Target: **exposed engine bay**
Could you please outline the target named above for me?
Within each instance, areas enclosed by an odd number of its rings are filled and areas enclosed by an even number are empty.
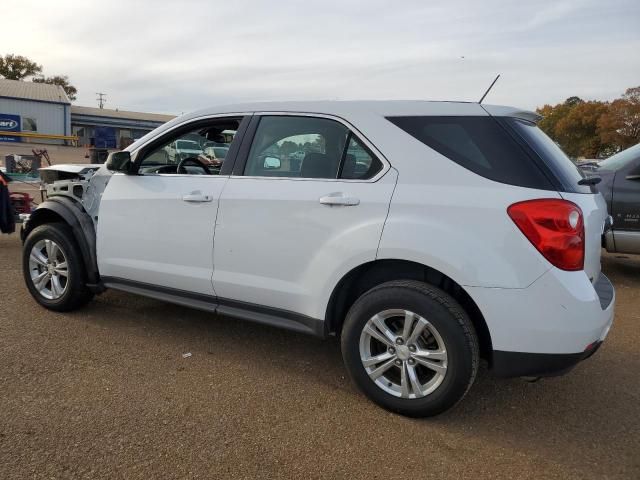
[[[101,197],[112,174],[104,165],[70,164],[64,164],[39,169],[40,175],[45,188],[47,198],[58,196],[68,197],[81,204],[86,213],[90,216],[95,226],[98,218],[98,212]]]

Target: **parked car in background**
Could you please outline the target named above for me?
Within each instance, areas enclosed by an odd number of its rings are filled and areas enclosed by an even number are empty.
[[[185,139],[180,139],[168,145],[165,149],[167,153],[169,161],[172,163],[178,163],[185,158],[196,157],[200,156],[203,152],[203,151],[200,145],[197,141]]]
[[[608,209],[613,219],[611,228],[606,231],[603,239],[603,243],[607,251],[621,253],[640,254],[640,143],[601,161],[578,165],[588,174],[599,177],[602,181],[595,186],[602,193],[607,203]]]
[[[548,376],[565,372],[598,350],[613,323],[615,289],[600,270],[601,234],[607,214],[605,201],[561,150],[536,126],[537,114],[517,109],[472,103],[420,102],[312,102],[238,105],[200,111],[174,119],[121,152],[114,152],[98,170],[46,186],[50,199],[41,203],[23,228],[23,268],[26,285],[36,302],[57,312],[76,309],[109,287],[209,311],[324,337],[339,336],[345,365],[352,379],[368,397],[385,408],[411,416],[435,415],[456,405],[472,387],[482,357],[496,376]],[[194,156],[169,165],[155,154],[172,144],[180,151],[193,150],[222,131],[233,131],[233,140],[218,173]],[[281,144],[315,145],[298,163],[277,156]],[[287,388],[284,379],[276,387]]]

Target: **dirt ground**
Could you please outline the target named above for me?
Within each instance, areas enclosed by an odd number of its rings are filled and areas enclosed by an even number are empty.
[[[20,264],[20,243],[16,235],[0,237],[0,479],[53,478],[360,478],[375,479],[398,478],[581,478],[640,478],[640,258],[606,255],[602,264],[618,290],[616,320],[608,339],[598,353],[566,376],[528,384],[520,379],[496,380],[484,369],[467,397],[456,409],[434,419],[414,420],[388,413],[369,402],[351,384],[342,365],[338,343],[212,315],[122,293],[108,291],[79,312],[55,314],[36,305],[23,286]]]

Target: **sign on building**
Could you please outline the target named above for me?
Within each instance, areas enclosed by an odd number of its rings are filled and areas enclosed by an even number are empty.
[[[17,115],[5,114],[0,113],[0,132],[21,132],[21,117]],[[21,137],[17,136],[9,136],[0,134],[0,141],[5,142],[21,142]]]
[[[105,127],[95,126],[95,137],[94,146],[97,148],[117,148],[116,135],[116,131],[114,127]]]

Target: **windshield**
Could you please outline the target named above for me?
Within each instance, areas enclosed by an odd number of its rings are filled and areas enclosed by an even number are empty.
[[[599,163],[598,166],[599,169],[612,170],[618,170],[623,167],[639,158],[640,158],[640,143],[636,145],[620,152]]]

